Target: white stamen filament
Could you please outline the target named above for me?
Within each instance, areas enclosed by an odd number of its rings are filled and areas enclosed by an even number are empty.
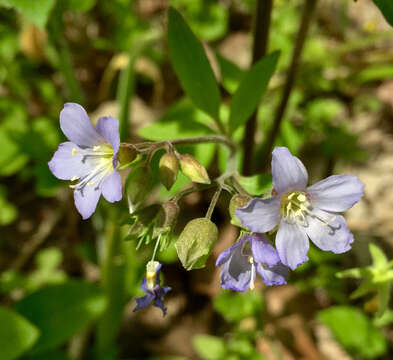
[[[332,216],[330,219],[326,219],[316,214],[312,210],[312,206],[304,192],[296,191],[289,194],[283,196],[281,204],[281,213],[284,218],[291,223],[297,223],[307,228],[308,224],[306,215],[310,216],[317,219],[322,222],[322,226],[327,226],[336,219],[336,216]]]
[[[250,262],[251,266],[251,273],[250,288],[252,291],[255,287],[254,281],[255,277],[255,271],[254,260],[252,256],[249,256],[248,261]]]
[[[103,144],[105,145],[95,146],[92,148],[81,149],[79,150],[75,148],[72,151],[72,156],[79,152],[82,157],[82,163],[88,162],[88,164],[93,164],[91,163],[93,160],[96,165],[91,171],[84,176],[80,177],[76,176],[72,177],[71,181],[75,181],[79,179],[80,181],[74,185],[70,185],[71,188],[83,191],[84,186],[98,186],[104,178],[114,170],[113,165],[113,158],[114,152],[112,147],[108,144]]]

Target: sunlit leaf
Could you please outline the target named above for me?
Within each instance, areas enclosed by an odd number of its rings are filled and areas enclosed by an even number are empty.
[[[207,113],[215,119],[218,119],[220,100],[219,89],[213,72],[202,45],[191,30],[177,10],[169,8],[168,33],[168,41],[169,53],[172,64],[184,90],[196,106]]]
[[[240,126],[244,124],[255,110],[267,88],[269,81],[273,74],[276,67],[279,56],[279,52],[275,52],[266,56],[260,60],[246,73],[241,81],[239,86],[232,98],[230,109],[230,118],[229,123],[231,131],[235,130]]]

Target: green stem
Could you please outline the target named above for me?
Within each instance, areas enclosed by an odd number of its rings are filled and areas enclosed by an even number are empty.
[[[50,24],[50,30],[51,37],[55,45],[55,47],[58,51],[57,57],[58,65],[62,74],[64,78],[69,95],[71,101],[76,102],[80,104],[84,104],[84,99],[81,88],[76,78],[71,59],[71,54],[66,40],[63,35],[63,30],[62,15],[61,11],[57,11],[56,16],[52,16],[52,20]]]
[[[237,151],[237,145],[231,139],[226,136],[220,135],[208,135],[204,136],[187,138],[168,140],[157,142],[146,142],[135,144],[129,144],[125,143],[124,145],[128,146],[132,146],[143,152],[144,151],[151,151],[152,147],[156,149],[160,148],[165,147],[169,144],[174,145],[188,145],[204,143],[215,143],[222,144],[228,147],[232,154]]]
[[[214,194],[208,209],[205,218],[206,218],[210,220],[213,212],[218,200],[222,190],[222,188],[223,187],[219,186]]]
[[[254,30],[254,36],[252,60],[252,64],[255,64],[261,58],[266,55],[268,44],[271,14],[273,6],[273,0],[258,0],[257,5]],[[257,130],[257,108],[248,121],[246,125],[243,141],[244,154],[243,157],[243,167],[242,171],[244,175],[252,175],[253,170],[255,141],[255,138]]]
[[[97,333],[97,356],[99,360],[103,360],[108,359],[108,354],[115,348],[115,341],[122,321],[125,302],[125,267],[119,228],[116,220],[117,208],[112,208],[113,211],[107,219],[105,231],[106,235],[104,247],[104,253],[101,260],[101,278],[102,286],[107,298],[107,306],[106,310],[98,324]]]
[[[266,142],[264,150],[261,157],[263,160],[263,166],[262,171],[266,170],[270,161],[270,154],[273,148],[276,138],[279,133],[281,123],[285,113],[292,89],[294,85],[299,64],[302,52],[308,33],[314,11],[316,6],[317,0],[306,0],[297,36],[291,62],[288,71],[281,101],[276,111],[272,130],[266,137]]]

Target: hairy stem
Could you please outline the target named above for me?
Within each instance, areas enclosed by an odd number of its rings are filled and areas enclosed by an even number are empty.
[[[146,148],[147,151],[151,151],[152,147],[158,149],[167,146],[168,144],[175,145],[197,144],[206,143],[218,143],[222,144],[226,146],[230,149],[231,153],[233,153],[237,150],[237,146],[231,139],[226,136],[220,135],[209,135],[205,136],[187,138],[168,140],[157,142],[146,142],[135,144],[129,144],[125,143],[124,145],[128,146],[132,146],[144,152],[143,148]]]
[[[286,110],[290,95],[294,85],[299,64],[302,52],[307,36],[314,11],[316,6],[317,0],[306,0],[299,28],[291,61],[287,74],[281,101],[279,104],[275,114],[273,126],[270,133],[266,137],[266,144],[261,157],[264,161],[262,170],[264,170],[268,167],[270,156],[275,140],[279,133],[281,123]]]
[[[252,60],[252,64],[254,64],[266,54],[267,50],[271,15],[273,4],[273,0],[258,0],[257,5],[255,22],[253,47]],[[242,171],[244,175],[251,175],[253,171],[253,162],[255,142],[255,135],[257,128],[257,108],[248,121],[246,125],[243,141],[244,154],[243,161],[243,167]]]

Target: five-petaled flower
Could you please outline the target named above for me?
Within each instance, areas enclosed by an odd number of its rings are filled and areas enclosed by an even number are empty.
[[[271,231],[279,224],[275,242],[282,263],[293,269],[308,260],[309,238],[322,250],[342,253],[349,250],[354,237],[347,227],[345,220],[339,213],[352,207],[363,195],[364,186],[355,175],[333,175],[307,188],[308,176],[305,166],[284,147],[276,147],[273,152],[272,157],[273,196],[269,198],[254,198],[244,207],[236,210],[235,214],[250,231],[260,233]]]
[[[219,256],[216,262],[216,266],[224,265],[221,270],[221,287],[225,289],[230,289],[243,292],[249,289],[253,290],[257,272],[261,275],[263,282],[268,285],[280,285],[285,284],[289,269],[281,263],[279,256],[276,250],[262,234],[247,234],[229,248],[223,251]]]
[[[119,124],[117,119],[110,117],[102,117],[98,120],[96,128],[92,125],[86,112],[83,107],[75,103],[66,103],[60,114],[60,126],[63,132],[70,141],[61,143],[48,165],[53,174],[59,179],[75,181],[76,183],[70,187],[74,189],[74,198],[76,207],[84,219],[89,218],[95,210],[101,193],[111,203],[122,199],[122,188],[120,176],[116,170],[117,164],[117,155],[120,145]]]
[[[153,305],[160,308],[165,316],[167,310],[163,302],[163,298],[171,289],[171,287],[161,287],[160,282],[160,277],[159,272],[161,268],[161,264],[155,261],[148,261],[146,268],[146,276],[143,280],[142,285],[139,287],[147,294],[144,296],[136,299],[137,305],[133,310],[134,312],[142,308],[149,306],[153,300]]]

